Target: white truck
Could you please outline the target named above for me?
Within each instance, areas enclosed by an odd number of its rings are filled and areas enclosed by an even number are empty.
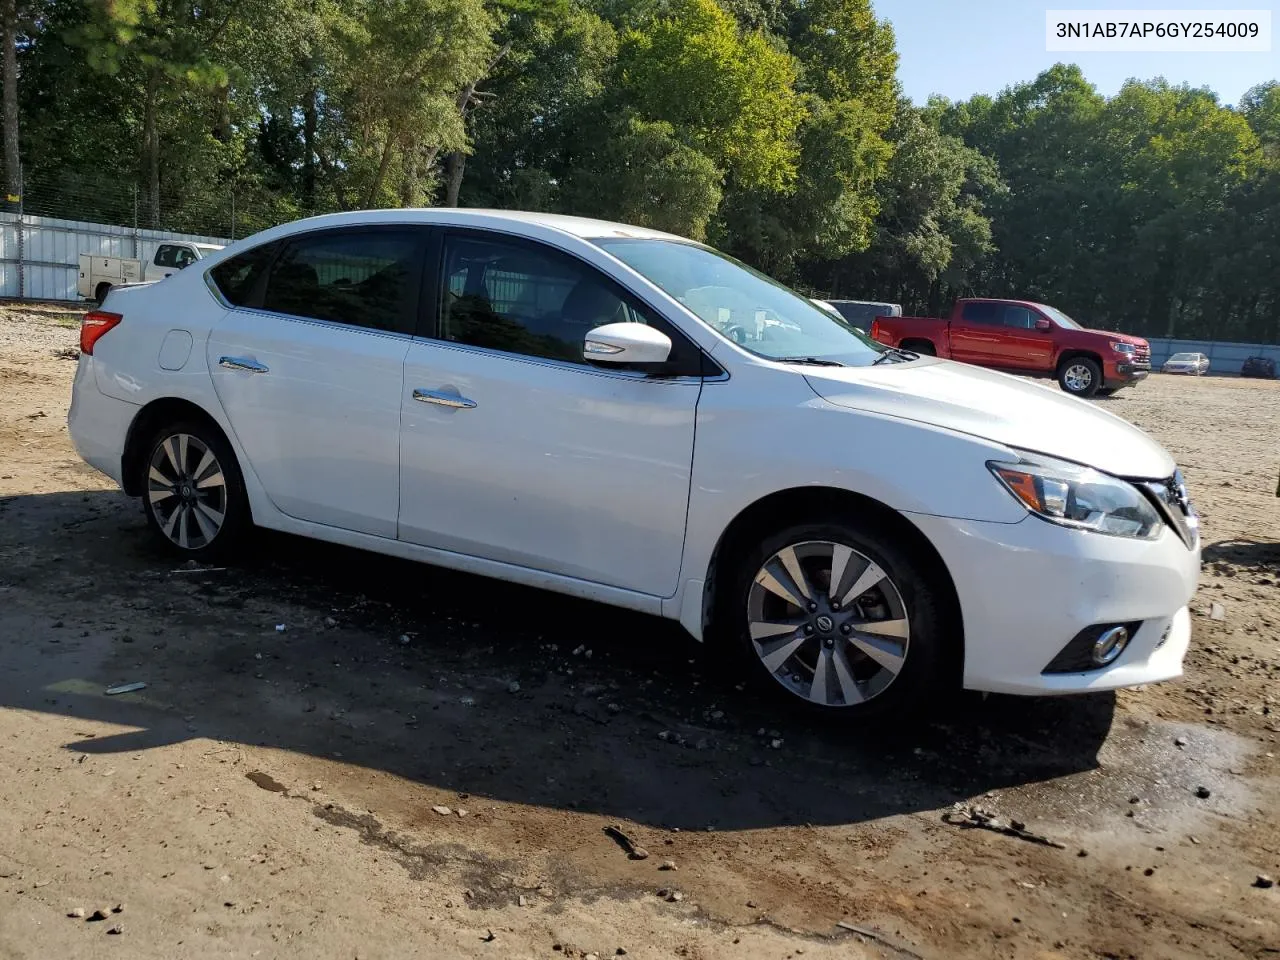
[[[79,254],[77,291],[80,297],[101,303],[111,288],[117,285],[159,280],[221,249],[221,245],[182,241],[173,241],[159,244],[152,259],[144,265],[141,260],[88,254]]]

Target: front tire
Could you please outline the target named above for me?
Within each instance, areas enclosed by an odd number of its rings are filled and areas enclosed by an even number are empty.
[[[231,447],[218,429],[198,421],[180,421],[162,428],[151,438],[140,466],[144,508],[149,524],[168,549],[177,555],[201,562],[229,557],[252,525],[243,479]]]
[[[1102,372],[1098,363],[1087,357],[1074,357],[1063,363],[1060,368],[1057,379],[1061,388],[1068,393],[1078,397],[1092,397],[1102,386]]]
[[[745,554],[727,582],[718,611],[722,637],[730,644],[747,677],[762,693],[783,697],[794,707],[830,718],[855,719],[887,715],[906,716],[920,712],[942,682],[945,665],[941,594],[925,566],[901,538],[877,526],[839,522],[799,523],[765,538]]]

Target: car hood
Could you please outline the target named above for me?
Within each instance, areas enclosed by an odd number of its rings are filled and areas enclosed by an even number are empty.
[[[1087,465],[1111,474],[1130,478],[1163,479],[1175,472],[1174,460],[1158,443],[1134,425],[1083,400],[1069,396],[1058,389],[989,370],[943,360],[920,360],[908,363],[893,363],[876,366],[811,369],[803,370],[810,387],[826,401],[846,408],[931,424],[999,443]]]

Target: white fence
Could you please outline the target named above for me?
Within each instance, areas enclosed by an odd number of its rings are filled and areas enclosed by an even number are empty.
[[[160,243],[181,240],[226,245],[227,239],[51,218],[0,212],[0,298],[77,301],[78,256],[85,253],[150,261]]]
[[[1148,338],[1152,353],[1151,361],[1153,370],[1158,371],[1165,360],[1174,353],[1195,352],[1206,354],[1210,360],[1209,373],[1217,375],[1239,375],[1244,359],[1254,356],[1268,357],[1274,361],[1280,371],[1280,345],[1270,344],[1180,340],[1164,338]]]

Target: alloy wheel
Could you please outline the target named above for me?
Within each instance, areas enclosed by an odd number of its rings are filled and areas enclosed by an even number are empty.
[[[1083,364],[1074,364],[1067,369],[1064,375],[1064,381],[1069,390],[1073,392],[1081,392],[1088,389],[1093,379],[1092,371]]]
[[[183,549],[195,550],[208,546],[218,534],[225,521],[227,506],[226,480],[221,464],[205,442],[189,433],[177,433],[163,439],[153,451],[148,468],[147,495],[157,526],[171,542]]]
[[[804,541],[780,549],[758,570],[748,593],[747,612],[748,632],[757,657],[774,679],[795,695],[823,707],[847,707],[864,703],[883,693],[902,672],[908,655],[911,628],[901,594],[890,576],[873,560],[847,545],[829,541]]]

